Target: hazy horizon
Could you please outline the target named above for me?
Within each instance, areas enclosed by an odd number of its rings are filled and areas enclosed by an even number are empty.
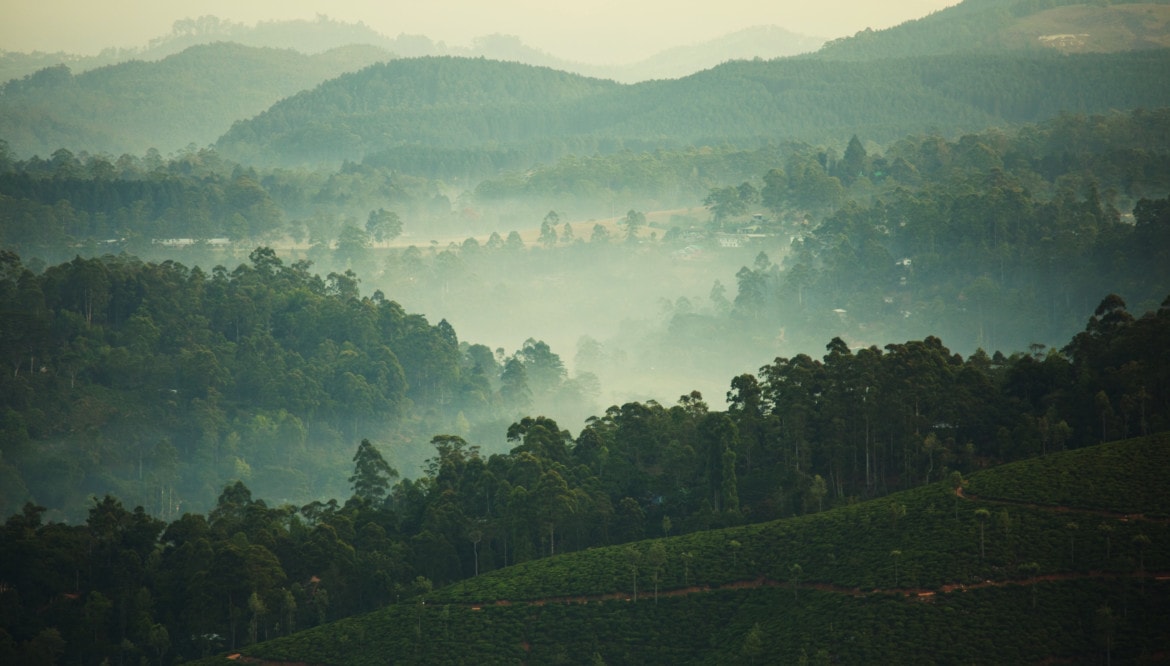
[[[753,26],[774,25],[796,33],[829,39],[853,34],[866,28],[883,29],[958,3],[953,0],[902,0],[891,3],[872,3],[861,0],[832,0],[812,6],[803,3],[742,0],[698,6],[664,2],[658,0],[633,3],[608,0],[570,6],[525,0],[509,0],[491,5],[463,0],[441,0],[388,6],[368,0],[340,0],[328,4],[298,0],[278,3],[258,0],[161,3],[133,0],[93,3],[76,0],[53,0],[43,3],[11,3],[0,26],[0,50],[20,52],[62,52],[89,56],[108,48],[137,48],[146,46],[150,40],[170,34],[174,21],[208,15],[251,26],[260,21],[311,19],[323,15],[337,21],[360,22],[389,37],[405,34],[423,35],[453,47],[468,46],[474,38],[492,34],[516,35],[529,45],[561,58],[600,64],[632,62],[672,47],[702,42]]]

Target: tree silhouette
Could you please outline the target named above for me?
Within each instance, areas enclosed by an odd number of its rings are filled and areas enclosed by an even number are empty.
[[[412,590],[416,595],[417,618],[416,635],[421,638],[421,617],[426,604],[426,597],[431,591],[433,586],[430,580],[423,576],[418,576],[412,584]]]
[[[892,527],[896,530],[897,528],[898,520],[906,515],[906,508],[905,504],[895,502],[890,504],[890,514]]]
[[[654,584],[654,594],[655,604],[657,604],[658,596],[658,585],[661,572],[664,565],[667,559],[667,554],[664,546],[661,541],[655,541],[651,546],[647,554],[647,560],[651,568],[651,572]]]
[[[1151,539],[1143,533],[1141,533],[1134,536],[1132,539],[1133,544],[1138,548],[1139,554],[1139,571],[1144,571],[1144,554],[1145,550],[1151,543]]]
[[[474,575],[478,577],[478,569],[479,565],[478,558],[478,546],[483,537],[483,531],[477,527],[470,530],[469,529],[468,536],[473,545],[474,563]]]
[[[694,554],[688,551],[680,554],[680,557],[684,564],[684,585],[689,587],[689,568],[694,558]]]
[[[1137,547],[1139,553],[1138,566],[1138,573],[1141,584],[1141,590],[1144,595],[1145,572],[1144,563],[1144,554],[1145,550],[1151,543],[1150,538],[1143,533],[1134,536],[1132,540],[1133,544]]]
[[[1036,576],[1040,568],[1039,564],[1036,562],[1028,562],[1019,566],[1020,571],[1028,575],[1030,579],[1029,587],[1031,587],[1032,607],[1036,608],[1036,591],[1037,585]]]
[[[950,483],[949,485],[954,489],[954,501],[953,505],[955,518],[958,519],[958,515],[959,497],[961,497],[962,493],[963,478],[961,472],[956,470],[951,472],[949,479]]]
[[[745,637],[741,650],[742,654],[748,659],[749,663],[755,664],[757,658],[763,654],[764,650],[761,626],[757,621]]]
[[[990,512],[985,509],[977,509],[975,512],[975,516],[979,524],[980,534],[980,560],[982,561],[985,556],[984,537],[985,524],[990,517]]]
[[[403,226],[402,222],[397,213],[380,208],[369,212],[365,228],[366,232],[378,243],[391,240],[401,235]]]
[[[646,225],[646,218],[644,213],[631,209],[619,223],[626,228],[627,242],[636,242],[638,230],[642,227]]]
[[[550,248],[556,245],[558,238],[554,223],[550,223],[548,217],[541,223],[540,232],[538,240],[545,248]]]
[[[1069,521],[1071,522],[1066,523],[1065,527],[1069,534],[1070,554],[1070,566],[1075,564],[1075,535],[1079,527],[1078,523]]]
[[[353,459],[355,466],[354,474],[348,479],[354,491],[354,495],[371,503],[378,503],[384,500],[389,489],[391,482],[398,477],[398,472],[386,462],[379,451],[372,445],[368,439],[362,439]]]
[[[1104,535],[1106,544],[1106,564],[1111,558],[1111,537],[1114,530],[1113,526],[1105,522],[1103,522],[1098,525],[1098,530]]]
[[[816,501],[817,507],[817,512],[823,511],[823,499],[827,493],[827,486],[823,477],[819,474],[815,474],[808,492],[812,498]],[[904,512],[904,505],[902,509]]]
[[[637,576],[640,562],[642,558],[642,554],[635,546],[628,546],[624,551],[624,556],[632,574],[633,580],[633,602],[637,603]]]
[[[1110,607],[1106,605],[1098,608],[1095,614],[1094,621],[1094,627],[1097,641],[1100,646],[1104,648],[1106,657],[1106,665],[1111,664],[1111,655],[1117,627],[1117,618]]]

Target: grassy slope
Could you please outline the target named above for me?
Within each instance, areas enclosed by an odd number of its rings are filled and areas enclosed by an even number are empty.
[[[967,0],[958,4],[884,30],[861,32],[829,43],[811,57],[826,59],[865,60],[914,56],[971,53],[1002,53],[1006,51],[1054,51],[1066,53],[1111,53],[1167,47],[1167,0],[1148,0],[1144,2],[1115,3],[1078,0]]]
[[[1124,517],[1120,512],[1166,517],[1170,496],[1149,482],[1170,470],[1170,436],[1159,436],[1052,455],[972,475],[962,500],[944,483],[800,518],[659,540],[667,555],[658,575],[660,596],[655,602],[649,553],[654,541],[568,554],[511,567],[432,593],[422,606],[414,600],[248,648],[244,654],[264,659],[336,664],[385,663],[390,660],[423,663],[579,663],[596,653],[608,663],[724,663],[732,658],[747,661],[757,645],[770,662],[831,657],[843,663],[1010,663],[1055,657],[1076,662],[1102,659],[1107,637],[1116,655],[1128,658],[1170,650],[1170,582],[1154,580],[1154,572],[1170,572],[1170,525],[1163,519]],[[630,547],[639,551],[638,602],[634,602]],[[981,559],[978,509],[988,510]],[[1005,503],[1003,499],[1036,502],[1049,507]],[[1139,533],[1151,540],[1139,553]],[[1139,559],[1148,575],[1136,576]],[[747,638],[757,624],[759,641]],[[1063,507],[1074,496],[1079,508]],[[1081,476],[1071,485],[1071,469]]]
[[[1022,18],[1005,30],[1004,43],[1009,47],[1024,48],[1040,44],[1066,53],[1109,52],[1170,47],[1170,5],[1132,3],[1106,6],[1082,5],[1055,8]]]

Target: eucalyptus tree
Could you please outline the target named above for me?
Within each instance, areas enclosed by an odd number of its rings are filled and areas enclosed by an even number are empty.
[[[397,470],[390,466],[374,445],[367,439],[362,439],[353,458],[354,466],[354,473],[348,479],[355,496],[372,504],[379,504],[385,500],[392,483],[399,476]]]

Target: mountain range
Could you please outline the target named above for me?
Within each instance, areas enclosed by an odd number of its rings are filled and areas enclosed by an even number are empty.
[[[864,32],[826,44],[770,26],[745,30],[708,43],[672,49],[639,63],[609,67],[570,62],[529,47],[513,35],[479,37],[470,48],[454,48],[422,36],[385,37],[364,25],[329,20],[272,22],[246,26],[208,17],[177,22],[172,33],[137,51],[110,51],[89,61],[58,54],[3,54],[0,77],[57,62],[4,83],[0,97],[0,136],[17,156],[48,155],[60,148],[117,155],[155,148],[164,153],[216,143],[234,159],[260,159],[282,164],[331,163],[423,143],[439,134],[467,137],[460,150],[481,150],[484,142],[522,144],[522,160],[542,161],[567,153],[760,140],[839,141],[853,132],[882,143],[928,126],[948,134],[1007,123],[1039,120],[1062,111],[1087,113],[1166,104],[1160,83],[1169,69],[1164,58],[1170,7],[1165,1],[1103,6],[1052,0],[967,0],[955,6],[886,30]],[[408,107],[393,101],[397,117],[378,116],[385,94],[411,96],[426,80],[411,80],[412,73],[441,65],[410,62],[412,58],[435,57],[470,76],[501,76],[528,89],[555,108],[554,116],[539,115],[531,104],[506,92],[481,109],[467,103],[468,116],[452,115],[452,108]],[[579,85],[605,93],[570,109],[556,88],[540,91],[538,67],[595,80]],[[476,137],[474,128],[451,133],[451,124],[474,124],[515,103],[524,103],[523,136],[503,130],[516,116],[491,119],[499,128]],[[358,107],[340,110],[329,96],[343,86],[367,86],[348,96]],[[454,58],[489,59],[509,65],[454,65]],[[474,89],[478,83],[467,81],[448,90]],[[334,115],[313,119],[314,109]],[[313,138],[299,145],[296,136]]]
[[[459,56],[480,57],[545,66],[590,76],[630,83],[655,78],[677,78],[732,59],[770,58],[790,56],[815,51],[826,41],[822,38],[801,35],[776,26],[758,26],[737,31],[706,42],[676,46],[640,61],[609,65],[576,61],[560,57],[529,46],[515,35],[493,34],[476,37],[469,46],[455,46],[420,35],[401,34],[390,38],[361,23],[345,23],[320,16],[314,21],[297,20],[260,22],[252,26],[223,20],[212,15],[176,21],[170,34],[154,39],[144,48],[108,49],[97,55],[88,57],[65,53],[25,53],[0,51],[0,82],[23,77],[44,68],[64,64],[76,73],[133,60],[158,61],[194,46],[225,42],[260,48],[287,49],[310,55],[352,45],[372,46],[387,52],[387,57]]]

